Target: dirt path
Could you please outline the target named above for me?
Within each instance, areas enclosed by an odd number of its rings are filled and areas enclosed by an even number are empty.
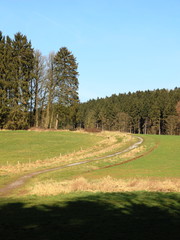
[[[29,179],[40,174],[53,171],[78,165],[84,164],[95,161],[99,160],[113,157],[130,151],[133,149],[137,148],[143,142],[143,138],[139,137],[136,138],[138,138],[138,142],[135,143],[129,147],[122,151],[102,157],[97,158],[90,160],[77,162],[75,163],[69,164],[62,166],[51,168],[34,172],[27,174],[19,178],[15,181],[7,185],[2,188],[0,188],[0,196],[4,196],[9,194],[9,193],[25,184]]]

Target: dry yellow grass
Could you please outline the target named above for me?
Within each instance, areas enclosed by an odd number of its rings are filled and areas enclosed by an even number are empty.
[[[23,173],[29,171],[35,170],[41,167],[54,167],[58,165],[59,166],[61,165],[79,161],[84,159],[91,158],[103,154],[105,154],[121,147],[129,141],[133,139],[133,136],[132,136],[128,134],[117,132],[109,132],[103,131],[105,132],[97,133],[99,137],[103,135],[104,139],[94,146],[85,150],[82,149],[76,152],[69,154],[49,159],[42,160],[38,160],[34,162],[24,163],[20,163],[16,165],[14,165],[8,164],[0,167],[0,175],[15,174]],[[122,138],[122,142],[118,142],[116,138]],[[86,133],[84,134],[88,134],[90,133]]]
[[[165,179],[161,180],[147,179],[131,179],[127,180],[119,179],[115,179],[109,176],[101,179],[88,181],[88,180],[82,177],[77,178],[77,179],[59,182],[52,180],[37,183],[36,185],[31,188],[29,193],[41,196],[50,195],[57,195],[57,194],[83,191],[94,192],[123,192],[134,191],[167,192],[180,192],[180,179]]]
[[[144,146],[140,146],[140,147],[134,149],[128,152],[121,155],[120,158],[128,158],[133,157],[138,153],[142,152],[146,149],[145,148]]]

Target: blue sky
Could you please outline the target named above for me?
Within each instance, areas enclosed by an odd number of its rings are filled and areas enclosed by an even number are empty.
[[[66,46],[75,56],[79,65],[79,95],[82,102],[93,98],[110,96],[113,94],[132,92],[139,90],[151,90],[159,88],[173,89],[175,87],[180,87],[180,0],[0,0],[0,29],[4,35],[12,36],[19,31],[27,36],[32,43],[33,49],[39,49],[43,55],[47,55],[52,51],[57,52],[61,47]]]

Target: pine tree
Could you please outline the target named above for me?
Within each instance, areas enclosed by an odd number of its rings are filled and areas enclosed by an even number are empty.
[[[12,80],[14,76],[13,67],[13,54],[12,41],[10,37],[9,36],[5,37],[3,37],[1,32],[0,37],[0,86],[0,103],[0,122],[1,128],[5,127],[9,117],[9,113],[12,108],[12,103],[13,99],[12,88],[13,90]]]
[[[5,66],[4,62],[5,54],[5,38],[2,34],[2,32],[0,32],[0,128],[3,128],[4,124],[5,124],[7,115],[7,111],[5,105],[6,107],[6,100],[7,102],[5,87],[6,83],[5,82]]]
[[[33,75],[32,75],[34,64],[34,57],[33,50],[30,41],[29,43],[26,36],[21,34],[22,33],[17,33],[13,42],[14,59],[15,67],[16,83],[18,88],[17,91],[17,100],[19,104],[22,104],[25,110],[28,110],[30,106],[29,107],[30,103],[29,103],[31,95],[30,88]]]
[[[30,42],[28,42],[27,37],[18,32],[14,37],[12,44],[12,56],[11,79],[10,77],[11,86],[10,97],[12,101],[11,103],[11,107],[9,115],[9,120],[6,125],[6,128],[11,128],[20,129],[27,128],[29,124],[28,117],[32,111],[31,97],[32,91],[32,81],[33,75],[32,75],[34,64],[34,59],[33,50]],[[14,126],[12,125],[14,121]]]
[[[70,51],[65,47],[62,47],[58,52],[55,57],[55,72],[57,84],[59,88],[58,89],[58,100],[61,104],[69,106],[74,104],[78,102],[79,101],[78,94],[78,74],[77,70],[78,66],[77,62],[76,64],[76,59]]]
[[[56,99],[58,103],[62,105],[68,107],[66,108],[71,107],[71,108],[70,115],[71,113],[70,119],[71,117],[73,127],[75,127],[76,123],[76,119],[77,107],[79,102],[78,91],[78,75],[79,75],[77,71],[78,65],[76,62],[76,59],[72,53],[65,47],[64,47],[59,50],[54,59],[55,68],[54,69],[55,73],[56,87]],[[59,114],[58,112],[56,115],[56,122],[57,124]],[[68,110],[67,113],[68,115]]]

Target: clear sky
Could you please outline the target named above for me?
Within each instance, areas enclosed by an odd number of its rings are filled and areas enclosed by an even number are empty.
[[[56,52],[62,47],[66,46],[75,56],[79,65],[79,95],[82,102],[93,98],[110,96],[113,94],[132,92],[139,90],[151,90],[159,88],[173,89],[175,87],[180,87],[180,0],[0,0],[0,29],[4,35],[8,35],[13,38],[13,35],[19,31],[27,36],[28,40],[31,40],[33,48],[41,51],[43,55],[47,55],[52,51]]]

